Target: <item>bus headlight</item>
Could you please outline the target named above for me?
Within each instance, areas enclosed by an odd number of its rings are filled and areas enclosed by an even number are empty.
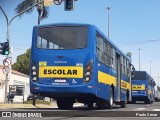
[[[93,60],[94,59],[90,60],[87,64],[84,76],[84,83],[88,83],[91,79],[92,78],[93,64]]]

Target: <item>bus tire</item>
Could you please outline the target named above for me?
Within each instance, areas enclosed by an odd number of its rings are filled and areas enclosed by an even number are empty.
[[[126,108],[127,100],[127,94],[125,100],[126,101],[121,101],[120,104],[121,108]]]
[[[60,99],[57,99],[57,103],[58,109],[72,109],[73,107],[73,100],[64,98]]]
[[[113,97],[113,90],[114,89],[110,88],[110,95],[109,100],[107,104],[107,108],[110,109],[112,109],[113,105],[113,100],[114,102]]]

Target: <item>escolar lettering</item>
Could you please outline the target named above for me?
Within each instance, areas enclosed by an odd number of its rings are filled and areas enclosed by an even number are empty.
[[[54,69],[44,69],[44,74],[57,74],[62,75],[60,74],[65,75],[77,75],[77,70],[70,70],[64,71],[66,70],[62,70],[58,69],[60,70]]]

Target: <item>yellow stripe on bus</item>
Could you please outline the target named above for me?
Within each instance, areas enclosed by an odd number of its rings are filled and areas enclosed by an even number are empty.
[[[121,80],[121,88],[130,90],[130,83],[127,82],[123,80]]]
[[[100,71],[98,71],[98,82],[110,85],[114,84],[112,85],[117,86],[116,84],[117,82],[116,81],[116,77],[114,77],[110,75]]]
[[[42,78],[83,78],[83,67],[77,66],[47,66],[45,67],[39,67],[39,77]]]

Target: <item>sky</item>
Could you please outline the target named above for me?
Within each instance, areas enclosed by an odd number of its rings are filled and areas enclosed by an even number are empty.
[[[41,21],[41,24],[56,23],[87,23],[95,25],[107,36],[108,30],[108,15],[107,6],[111,7],[110,14],[110,40],[121,49],[124,53],[131,52],[132,54],[132,64],[135,66],[136,70],[139,70],[139,52],[140,54],[140,70],[147,71],[155,80],[158,84],[158,73],[160,73],[160,9],[159,4],[160,6],[160,0],[79,0],[75,2],[75,11],[64,11],[64,2],[60,5],[54,5],[50,6],[50,10],[49,17],[46,19]],[[11,55],[12,59],[12,63],[16,62],[16,57],[21,54],[25,53],[26,50],[31,47],[32,36],[32,32],[33,26],[37,25],[37,12],[35,7],[33,13],[24,15],[20,18],[16,18],[11,25],[11,33],[10,37],[11,41],[11,45],[13,48],[13,52]],[[3,8],[10,20],[16,14],[14,10],[17,5],[24,0],[0,0],[0,4]],[[0,12],[0,42],[6,42],[6,21],[1,11]],[[0,55],[0,65],[5,57],[5,56]]]

